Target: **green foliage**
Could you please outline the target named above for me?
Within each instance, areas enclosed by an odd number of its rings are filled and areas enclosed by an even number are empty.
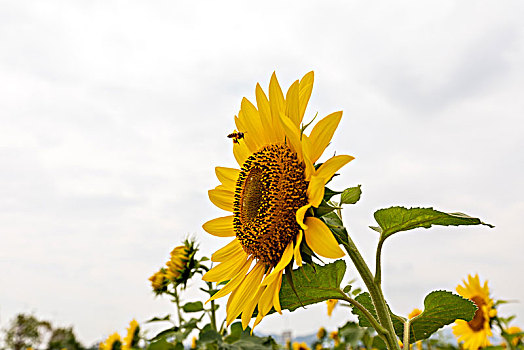
[[[188,313],[195,312],[203,311],[204,309],[203,304],[201,301],[197,301],[195,302],[189,302],[185,304],[182,308],[184,312]]]
[[[410,343],[429,338],[434,333],[439,329],[459,319],[470,321],[473,317],[477,308],[473,302],[460,296],[447,291],[434,291],[427,295],[424,301],[424,311],[418,316],[412,319],[410,323]],[[376,310],[368,293],[361,293],[355,300],[361,304],[376,318]],[[404,330],[404,323],[402,318],[390,312],[396,334],[402,339]],[[358,316],[360,326],[365,327],[371,327],[371,323],[367,320],[361,311],[354,307],[352,313]]]
[[[362,192],[361,189],[361,185],[356,186],[358,187],[351,187],[344,190],[341,195],[341,204],[353,204],[357,203],[360,198]]]
[[[381,209],[375,212],[374,217],[379,225],[382,239],[386,238],[397,232],[410,230],[421,227],[425,228],[429,228],[433,225],[449,226],[470,225],[477,225],[481,224],[491,227],[495,227],[480,220],[480,219],[471,217],[462,213],[446,213],[435,210],[432,208],[407,208],[395,206],[385,209]],[[374,226],[370,228],[377,230]]]
[[[309,264],[297,269],[293,269],[292,276],[294,290],[287,280],[284,279],[282,285],[279,296],[282,309],[294,310],[301,306],[309,305],[330,299],[340,298],[341,294],[340,285],[346,269],[346,265],[344,260],[338,260],[334,262],[323,266],[315,264]]]
[[[80,350],[84,349],[82,345],[78,342],[71,326],[68,328],[55,328],[52,332],[48,342],[47,350],[59,350],[63,349],[72,350]]]
[[[11,322],[10,326],[5,331],[5,343],[7,349],[18,350],[25,350],[30,347],[35,348],[39,346],[43,337],[46,332],[50,332],[52,329],[50,322],[38,320],[34,315],[18,314]]]
[[[237,350],[244,349],[259,350],[278,349],[278,346],[272,337],[258,337],[251,334],[251,330],[249,327],[245,330],[242,329],[241,323],[238,322],[231,325],[231,333],[223,337],[219,332],[215,331],[209,326],[204,327],[200,333],[197,343],[197,349],[226,349]]]

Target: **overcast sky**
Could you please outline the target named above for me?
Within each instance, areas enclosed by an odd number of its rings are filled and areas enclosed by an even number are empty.
[[[214,166],[236,166],[227,134],[234,129],[233,119],[244,96],[253,101],[257,81],[266,89],[274,70],[284,88],[310,70],[315,70],[315,88],[305,119],[343,109],[344,117],[327,153],[352,154],[356,159],[344,168],[331,187],[341,189],[362,183],[362,201],[344,211],[345,224],[372,267],[377,235],[367,227],[374,224],[373,211],[393,205],[430,206],[449,212],[461,211],[495,225],[494,229],[479,227],[421,229],[397,235],[384,245],[383,288],[393,311],[405,315],[422,304],[424,296],[434,289],[453,289],[469,273],[477,273],[488,282],[494,297],[522,301],[500,307],[500,314],[518,314],[515,325],[524,326],[523,236],[524,190],[522,179],[524,167],[524,30],[522,1],[400,1],[392,2],[322,1],[25,1],[0,1],[0,327],[5,327],[17,312],[32,312],[61,326],[73,325],[81,341],[88,346],[115,331],[124,332],[132,317],[140,321],[173,311],[168,301],[153,297],[147,278],[165,263],[172,248],[190,234],[199,240],[202,254],[209,255],[228,241],[204,233],[201,224],[224,213],[209,202],[206,191],[217,185]],[[257,329],[267,333],[290,329],[297,335],[315,332],[321,325],[332,329],[349,319],[348,309],[339,309],[327,320],[324,304],[280,316],[268,316]],[[355,269],[350,269],[347,279],[355,277]]]

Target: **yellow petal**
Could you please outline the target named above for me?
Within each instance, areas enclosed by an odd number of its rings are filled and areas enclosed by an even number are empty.
[[[282,127],[285,133],[288,142],[291,147],[297,154],[299,161],[303,161],[302,150],[302,146],[300,138],[300,131],[296,125],[291,120],[291,119],[283,115],[281,115],[280,119]]]
[[[279,292],[281,288],[282,282],[282,278],[283,270],[282,272],[281,270],[280,275],[277,279],[277,286],[275,289],[273,299],[273,305],[276,311],[280,314],[282,314],[281,307],[279,300]]]
[[[305,167],[305,175],[306,181],[310,181],[311,176],[316,172],[313,162],[311,161],[310,150],[311,149],[310,144],[308,137],[304,134],[303,133],[301,142],[302,144],[303,155]]]
[[[236,187],[236,182],[238,178],[240,171],[240,170],[232,168],[222,167],[216,167],[215,170],[216,175],[219,180],[224,186],[232,191],[234,191]]]
[[[205,231],[212,235],[219,237],[230,237],[235,235],[233,224],[233,216],[228,216],[224,217],[220,217],[207,222],[202,226]]]
[[[232,241],[222,248],[213,253],[211,257],[211,261],[216,262],[222,262],[226,261],[231,258],[233,258],[244,251],[240,243],[237,238],[236,238],[232,240]]]
[[[305,230],[308,229],[307,225],[305,225],[304,220],[305,213],[307,212],[307,211],[311,206],[310,202],[297,210],[296,214],[296,218],[297,222],[301,227],[301,228]]]
[[[303,235],[302,230],[300,230],[298,235],[297,236],[295,245],[294,250],[294,257],[295,261],[298,266],[302,266],[303,264],[301,255],[300,250],[300,246],[302,241]]]
[[[270,284],[267,287],[261,296],[258,305],[258,309],[262,314],[262,316],[264,316],[270,311],[272,306],[273,306],[273,301],[275,290],[277,287],[279,283],[278,282],[278,278],[282,279],[282,270],[277,273],[276,279]]]
[[[274,71],[270,79],[269,90],[269,101],[270,107],[273,123],[273,128],[275,133],[280,136],[279,141],[283,141],[285,135],[280,122],[280,115],[285,113],[285,102],[283,94],[275,74]]]
[[[315,72],[311,71],[304,76],[300,81],[299,90],[299,109],[300,121],[301,123],[305,113],[305,111],[308,103],[312,92],[314,79],[314,73]]]
[[[222,209],[233,213],[233,205],[234,193],[231,191],[220,189],[213,189],[208,191],[209,198],[213,204]]]
[[[330,230],[320,219],[313,217],[306,217],[306,224],[309,228],[304,233],[307,244],[314,252],[324,257],[334,259],[339,258],[344,256],[344,253],[339,246],[338,243]]]
[[[291,241],[287,246],[282,255],[280,260],[273,270],[270,274],[266,275],[265,279],[262,281],[262,285],[268,285],[272,283],[278,275],[279,272],[281,271],[290,263],[293,256],[293,242]]]
[[[202,280],[209,282],[219,282],[229,280],[235,276],[243,267],[246,262],[247,258],[247,254],[242,252],[238,256],[233,259],[223,262],[212,268],[207,273],[203,275]]]
[[[269,101],[261,86],[257,82],[256,91],[256,98],[258,110],[260,117],[262,127],[265,131],[266,136],[268,143],[276,143],[280,141],[283,136],[282,135],[278,135],[274,132],[273,121],[270,108]]]
[[[299,82],[297,79],[290,87],[286,95],[286,114],[297,127],[300,127],[299,104]]]
[[[249,269],[253,259],[249,258],[234,277],[223,287],[207,301],[215,300],[224,296],[228,294],[239,286],[245,278],[246,274]]]
[[[240,167],[242,167],[244,163],[247,159],[252,153],[248,148],[245,142],[242,142],[243,138],[239,143],[233,143],[233,153],[236,160]]]
[[[260,299],[260,297],[266,288],[265,286],[259,286],[258,290],[250,300],[246,302],[244,307],[242,311],[242,317],[241,315],[242,325],[243,329],[246,329],[252,317],[254,310],[258,303]]]
[[[247,99],[243,98],[241,102],[241,111],[244,118],[242,122],[246,129],[246,135],[244,135],[244,138],[252,139],[257,148],[255,151],[262,147],[267,141],[264,128],[262,126],[261,120],[258,112],[255,106]]]
[[[253,153],[257,151],[259,146],[256,140],[256,136],[250,135],[248,134],[257,134],[257,132],[250,131],[248,124],[246,124],[246,120],[245,111],[241,109],[238,114],[238,118],[235,116],[235,122],[239,131],[246,133],[242,139],[238,140],[239,142],[233,144],[245,144],[250,153]]]
[[[331,158],[324,163],[318,168],[316,172],[316,176],[324,178],[326,182],[342,167],[349,162],[355,158],[347,155],[339,155]]]
[[[342,116],[342,112],[340,111],[331,114],[327,116],[321,120],[315,125],[310,134],[309,138],[311,145],[311,160],[314,164],[318,160],[330,142]]]
[[[246,277],[245,279],[231,295],[229,304],[227,306],[227,316],[226,320],[228,327],[235,318],[242,312],[243,304],[260,284],[260,282],[265,271],[265,264],[257,263],[250,273]]]
[[[324,194],[326,179],[320,176],[315,176],[315,175],[311,177],[307,190],[307,194],[309,203],[314,207],[318,207],[322,201]]]

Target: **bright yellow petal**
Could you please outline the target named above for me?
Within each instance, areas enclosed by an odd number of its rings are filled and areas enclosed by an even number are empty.
[[[294,250],[294,257],[295,261],[298,266],[302,266],[303,263],[300,251],[300,246],[302,241],[303,235],[302,230],[300,230],[298,235],[297,236],[295,245]]]
[[[305,230],[308,228],[306,224],[305,226],[304,219],[305,215],[308,209],[311,208],[311,204],[309,203],[308,203],[297,210],[296,214],[296,218],[297,222],[301,227],[301,228]]]
[[[270,284],[267,287],[260,297],[260,300],[258,304],[258,309],[262,314],[264,316],[270,311],[272,306],[273,306],[273,301],[275,290],[278,286],[278,278],[282,279],[282,270],[277,273],[276,279]]]
[[[282,314],[281,307],[279,300],[279,293],[281,288],[282,282],[282,278],[283,270],[282,272],[281,270],[280,275],[277,279],[277,286],[275,289],[273,299],[273,305],[276,311],[280,314]]]
[[[258,290],[250,300],[246,302],[244,307],[242,310],[242,317],[241,315],[242,325],[242,326],[244,330],[248,326],[253,314],[254,310],[258,303],[262,294],[266,288],[265,286],[259,286]]]
[[[318,160],[330,142],[337,127],[340,121],[342,116],[342,112],[340,111],[331,114],[327,116],[321,120],[315,125],[310,134],[309,138],[311,145],[311,160],[314,164]]]
[[[310,181],[312,175],[315,174],[316,170],[315,170],[313,162],[311,161],[310,150],[311,149],[310,144],[308,137],[304,134],[303,133],[301,142],[302,144],[303,155],[305,167],[305,175],[306,181]]]
[[[286,95],[286,114],[297,127],[300,127],[299,104],[299,82],[297,79],[290,87]]]
[[[266,276],[262,283],[262,285],[268,285],[272,283],[278,275],[278,273],[284,269],[291,261],[293,257],[293,242],[291,241],[287,246],[282,254],[281,258],[277,265],[276,265],[271,273]]]
[[[331,158],[324,163],[317,169],[316,176],[324,178],[326,182],[342,167],[355,158],[347,155],[339,155]]]
[[[325,184],[327,180],[323,177],[315,175],[311,177],[307,190],[307,194],[309,203],[314,207],[318,207],[322,201],[324,196]]]
[[[266,143],[267,143],[266,132],[263,127],[258,111],[254,105],[247,99],[243,97],[241,104],[241,108],[242,114],[244,118],[242,122],[246,129],[246,133],[244,136],[244,138],[252,139],[257,148],[256,151],[260,148]]]
[[[230,237],[235,235],[233,224],[233,216],[228,216],[224,217],[220,217],[207,222],[202,226],[205,231],[212,235],[219,237]]]
[[[252,153],[248,148],[245,142],[241,142],[243,141],[243,139],[237,143],[233,143],[233,153],[236,160],[240,167],[242,167],[244,163],[247,159]]]
[[[231,191],[219,189],[213,189],[208,191],[209,198],[213,204],[222,209],[233,213],[233,205],[234,193]]]
[[[216,262],[223,262],[235,257],[239,254],[241,254],[243,251],[242,245],[240,243],[237,238],[236,238],[232,240],[232,241],[222,248],[213,253],[211,257],[211,261]]]
[[[275,73],[273,73],[270,80],[269,89],[269,101],[270,107],[273,123],[273,128],[275,133],[280,136],[279,140],[281,143],[284,139],[284,132],[281,125],[280,120],[280,115],[285,113],[285,102],[283,94],[277,79]]]
[[[241,252],[238,256],[233,259],[223,262],[214,267],[207,272],[202,278],[204,281],[211,282],[219,282],[229,280],[235,276],[243,267],[247,260],[247,254]]]
[[[242,283],[246,276],[246,274],[249,269],[253,259],[251,258],[246,261],[246,262],[232,279],[216,293],[207,301],[215,300],[224,296],[225,296],[238,287]]]
[[[312,92],[314,79],[314,73],[315,72],[311,71],[304,76],[300,81],[299,90],[299,111],[300,121],[301,123],[305,113],[305,111],[308,103]]]
[[[226,321],[228,326],[233,322],[242,311],[244,304],[243,304],[260,284],[260,282],[265,271],[265,265],[261,263],[257,263],[250,273],[249,273],[245,279],[231,295],[230,297],[230,301],[227,306],[227,316]]]
[[[283,137],[283,135],[278,135],[275,131],[273,125],[273,120],[270,107],[269,102],[266,95],[260,85],[257,82],[256,91],[256,98],[258,110],[260,116],[261,122],[263,128],[266,132],[266,136],[269,143],[276,143],[280,141]]]
[[[249,126],[246,122],[245,110],[241,109],[238,114],[238,117],[235,117],[235,122],[237,127],[240,132],[244,132],[245,134],[243,138],[239,140],[239,142],[233,144],[245,144],[250,153],[255,153],[258,149],[258,144],[256,141],[256,136],[248,135],[253,133],[256,134],[257,132],[250,131]]]
[[[291,120],[291,119],[283,115],[281,115],[280,121],[286,135],[287,140],[292,149],[296,152],[298,157],[299,161],[303,161],[302,148],[300,137],[300,131],[296,125]]]
[[[216,175],[220,182],[227,188],[232,191],[234,191],[236,187],[236,182],[238,178],[240,171],[240,170],[232,168],[222,167],[216,167],[215,170]]]
[[[320,219],[313,217],[306,217],[306,224],[309,228],[304,233],[307,244],[313,251],[321,256],[332,259],[340,258],[344,256],[344,252],[342,251],[332,233],[329,229]]]

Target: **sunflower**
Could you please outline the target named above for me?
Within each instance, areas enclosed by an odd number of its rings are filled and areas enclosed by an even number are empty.
[[[100,343],[99,348],[101,350],[121,350],[122,348],[122,341],[120,336],[118,333],[114,333],[107,338],[105,342]]]
[[[122,348],[122,350],[129,350],[133,348],[136,348],[140,339],[139,336],[139,332],[140,330],[138,322],[134,319],[130,322],[128,329],[127,327],[127,334],[125,338],[124,337],[124,342]]]
[[[153,289],[153,290],[156,294],[160,294],[166,291],[167,289],[167,278],[166,273],[164,269],[161,269],[158,271],[149,278],[149,281],[151,281],[151,285]]]
[[[293,342],[292,346],[292,350],[311,350],[305,342],[299,343],[297,342]]]
[[[492,336],[490,322],[490,318],[496,316],[496,311],[493,307],[493,300],[489,296],[488,282],[486,280],[482,287],[478,275],[472,276],[468,274],[468,281],[463,280],[464,286],[458,284],[456,291],[462,296],[469,299],[475,303],[478,308],[472,320],[468,322],[461,320],[456,320],[453,328],[453,332],[459,343],[464,341],[464,348],[468,350],[474,350],[491,345],[488,338]]]
[[[171,253],[171,258],[166,264],[167,267],[166,274],[169,279],[176,280],[180,277],[184,270],[188,259],[188,251],[185,245],[181,245],[183,246],[178,246],[173,249]]]
[[[328,299],[327,301],[326,299],[327,308],[327,312],[328,316],[331,316],[334,309],[338,303],[338,300],[336,299]]]
[[[243,329],[248,326],[256,306],[259,312],[254,323],[254,328],[272,308],[281,313],[279,294],[284,269],[294,261],[300,267],[303,263],[301,248],[307,245],[314,253],[327,258],[341,258],[344,254],[332,233],[322,220],[312,216],[310,208],[317,208],[323,200],[325,185],[341,167],[354,158],[346,155],[334,156],[320,165],[315,165],[329,143],[341,119],[342,112],[335,112],[319,121],[307,136],[300,127],[312,91],[314,76],[311,71],[301,79],[294,82],[284,97],[274,72],[269,83],[269,99],[258,83],[256,89],[257,108],[246,98],[242,99],[240,112],[235,118],[236,126],[242,136],[233,141],[233,154],[241,169],[217,167],[216,173],[221,185],[209,191],[209,198],[216,206],[231,213],[231,215],[214,219],[204,224],[203,229],[213,235],[221,237],[236,237],[228,244],[214,253],[211,260],[220,263],[203,276],[204,280],[210,282],[230,281],[209,300],[213,300],[231,294],[227,303],[227,321],[228,325],[241,314]]]
[[[506,332],[510,335],[521,333],[522,333],[522,331],[519,327],[515,326],[514,326],[507,328]],[[522,338],[521,334],[517,336],[515,336],[511,339],[511,343],[515,346],[519,343]]]

